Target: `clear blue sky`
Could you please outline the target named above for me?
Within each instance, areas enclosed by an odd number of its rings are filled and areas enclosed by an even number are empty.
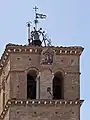
[[[27,30],[26,23],[29,19],[30,20],[32,21],[34,16],[34,12],[32,8],[36,5],[39,7],[39,12],[42,12],[47,14],[47,19],[45,20],[40,21],[39,26],[44,28],[47,32],[49,36],[52,40],[52,44],[55,45],[61,46],[62,45],[66,46],[67,45],[80,45],[84,47],[85,49],[81,57],[81,98],[84,99],[85,99],[85,101],[81,108],[81,120],[90,120],[90,111],[89,113],[90,105],[90,101],[89,86],[90,82],[89,77],[89,70],[90,66],[89,62],[90,58],[90,0],[1,0],[0,3],[0,53],[2,53],[4,49],[4,47],[8,42],[26,44],[27,42]]]

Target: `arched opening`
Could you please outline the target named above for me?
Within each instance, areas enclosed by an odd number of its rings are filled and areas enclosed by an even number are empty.
[[[36,99],[36,78],[37,76],[36,71],[32,70],[27,74],[27,99]]]
[[[61,72],[58,72],[54,74],[53,85],[53,99],[64,99],[64,80],[63,76]]]

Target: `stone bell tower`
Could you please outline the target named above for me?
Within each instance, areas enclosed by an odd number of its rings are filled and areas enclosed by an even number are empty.
[[[35,7],[36,16],[35,21],[35,25],[36,25],[32,31],[30,31],[30,23],[28,23],[28,31],[29,35],[28,40],[29,44],[27,45],[21,45],[9,44],[7,45],[3,54],[0,61],[0,120],[80,120],[80,106],[82,105],[83,101],[84,100],[80,100],[80,56],[83,52],[83,48],[79,46],[67,47],[57,47],[50,45],[50,41],[46,38],[45,32],[42,32],[42,29],[37,30],[37,26],[38,20],[40,17],[42,19],[46,17],[45,15],[37,13],[36,9],[38,9]],[[41,39],[40,35],[42,35],[42,41]],[[43,45],[44,42],[44,47]]]

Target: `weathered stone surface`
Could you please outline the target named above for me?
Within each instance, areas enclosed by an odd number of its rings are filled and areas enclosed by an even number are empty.
[[[29,48],[29,47],[26,49],[27,46],[13,46],[15,47],[13,48],[12,44],[12,51],[10,47],[9,51],[8,59],[5,66],[3,67],[3,71],[1,71],[0,82],[1,87],[0,88],[0,113],[2,112],[4,107],[3,103],[7,104],[5,103],[10,99],[23,99],[27,100],[27,73],[31,70],[35,70],[37,74],[37,76],[39,76],[40,83],[38,87],[39,88],[40,86],[40,91],[39,91],[35,93],[41,94],[36,98],[41,99],[52,99],[52,97],[47,91],[47,87],[51,88],[51,93],[53,96],[53,82],[54,74],[59,71],[61,72],[64,78],[64,100],[79,100],[80,98],[80,55],[82,51],[82,49],[81,48],[77,50],[73,47],[69,48],[59,48],[65,50],[63,54],[59,52],[61,51],[57,48],[53,47],[46,50],[45,49],[47,48],[42,47],[41,49],[37,48],[37,51],[34,50]],[[56,104],[56,106],[44,106],[41,105],[37,106],[16,106],[10,107],[8,112],[4,119],[7,120],[79,120],[80,114],[80,105],[61,105],[59,108]],[[53,63],[51,64],[43,64],[45,60],[44,61],[44,56],[45,52],[50,52],[53,56]],[[74,55],[70,53],[66,55],[65,51],[69,49],[72,53],[72,48],[74,51]],[[5,90],[4,92],[3,86],[3,82],[5,85]],[[79,54],[76,54],[75,52],[78,52],[79,50]],[[17,52],[17,47],[18,47],[18,51]],[[42,52],[40,52],[41,50],[42,48]],[[5,57],[5,56],[6,55],[2,56]],[[4,102],[4,96],[5,100]],[[5,92],[5,96],[4,95]]]
[[[30,120],[28,119],[33,120],[79,120],[79,107],[77,106],[72,106],[64,105],[66,106],[61,105],[63,106],[53,106],[55,107],[51,106],[46,106],[48,107],[42,106],[37,106],[39,107],[35,106],[29,106],[23,107],[25,106],[18,106],[20,107],[16,106],[11,108],[10,111],[10,115],[9,113],[10,117],[10,120]]]

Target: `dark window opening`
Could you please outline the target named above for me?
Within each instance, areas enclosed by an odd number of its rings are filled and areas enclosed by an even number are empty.
[[[57,73],[54,75],[53,84],[53,99],[63,99],[64,97],[64,90],[63,77],[61,73],[59,73],[61,72]]]
[[[31,73],[27,74],[27,99],[36,99],[36,79],[35,81],[36,77],[35,74],[29,74]]]

